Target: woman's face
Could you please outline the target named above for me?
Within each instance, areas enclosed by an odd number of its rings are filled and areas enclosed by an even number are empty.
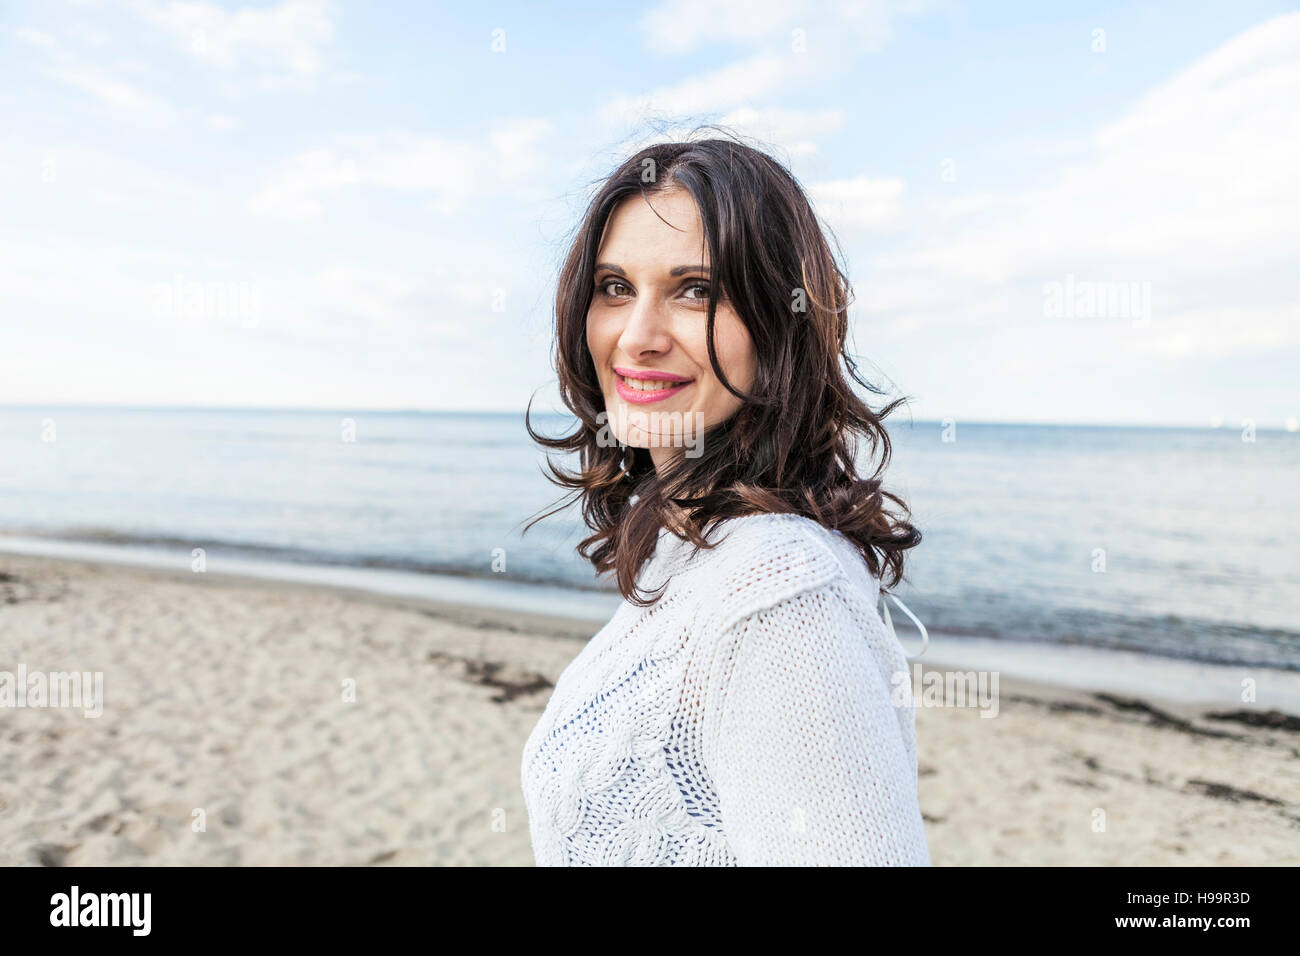
[[[672,188],[643,199],[640,195],[623,200],[611,214],[597,254],[594,295],[586,323],[587,344],[603,391],[609,428],[621,443],[649,449],[657,469],[680,454],[696,455],[704,429],[733,415],[743,403],[722,385],[710,365],[706,335],[708,296],[715,285],[711,282],[701,220],[692,196],[682,188]],[[719,363],[729,382],[741,392],[751,389],[756,371],[756,353],[749,333],[727,299],[717,303],[714,340]]]

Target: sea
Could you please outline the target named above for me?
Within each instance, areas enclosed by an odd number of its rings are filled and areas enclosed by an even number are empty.
[[[594,628],[617,607],[618,595],[574,550],[586,532],[575,506],[523,529],[564,494],[543,473],[547,453],[528,438],[522,413],[404,412],[0,407],[0,550],[188,567],[334,584],[590,619]],[[1226,427],[1170,428],[915,421],[894,414],[886,423],[894,450],[884,482],[905,500],[924,541],[908,554],[906,579],[893,592],[923,621],[933,648],[1003,647],[1087,649],[1090,661],[1148,660],[1300,673],[1300,433]],[[565,416],[533,416],[534,428],[558,435],[573,425]],[[917,650],[919,637],[892,603],[900,640]]]

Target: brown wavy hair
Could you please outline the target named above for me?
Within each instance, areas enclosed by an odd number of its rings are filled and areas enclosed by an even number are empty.
[[[559,504],[530,521],[527,527],[581,500],[583,519],[592,532],[576,549],[602,574],[614,571],[623,598],[642,607],[655,602],[663,590],[643,597],[635,582],[664,527],[700,548],[711,547],[705,536],[720,520],[757,513],[794,513],[841,532],[857,546],[872,573],[890,588],[903,579],[904,553],[922,541],[903,500],[883,488],[881,478],[892,449],[882,420],[906,399],[900,398],[876,412],[853,390],[853,382],[878,396],[886,393],[863,379],[846,347],[851,287],[801,186],[787,169],[763,151],[728,137],[649,145],[625,160],[599,187],[573,237],[557,284],[555,362],[561,399],[578,420],[574,433],[551,438],[535,432],[526,412],[525,424],[532,439],[548,449],[579,454],[579,470],[569,472],[548,458],[548,479],[570,491]],[[699,209],[713,277],[707,315],[708,354],[715,376],[744,403],[732,417],[705,430],[699,457],[680,455],[666,475],[656,471],[647,450],[598,440],[605,401],[586,341],[586,317],[594,295],[594,264],[607,221],[620,201],[677,187],[688,191]],[[714,348],[716,302],[728,296],[757,349],[757,372],[749,395],[739,391],[723,376]],[[870,477],[860,477],[854,459],[864,437],[880,461]]]

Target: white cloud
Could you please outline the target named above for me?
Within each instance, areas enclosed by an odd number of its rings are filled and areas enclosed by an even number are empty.
[[[13,33],[22,42],[43,52],[51,65],[41,69],[46,75],[89,94],[107,106],[145,119],[165,122],[174,118],[174,111],[166,98],[122,79],[98,66],[87,62],[47,33],[28,28],[18,28]]]
[[[309,275],[266,282],[266,298],[272,304],[264,328],[269,332],[285,335],[289,341],[325,344],[342,339],[388,340],[415,348],[477,341],[476,332],[491,315],[495,285],[486,276],[463,269],[455,273],[445,265],[436,265],[421,275],[383,267],[331,267]]]
[[[219,131],[230,131],[240,128],[241,122],[238,117],[220,113],[210,113],[207,118],[208,125],[213,129]]]
[[[856,177],[847,179],[819,182],[808,185],[808,190],[820,216],[828,222],[835,231],[845,233],[855,230],[878,232],[891,230],[900,225],[903,217],[904,182],[897,178],[882,178]]]
[[[52,36],[43,32],[28,28],[19,28],[13,31],[16,37],[29,45],[50,51],[56,50],[58,45]]]
[[[322,0],[288,0],[270,8],[243,7],[230,10],[205,2],[181,2],[175,0],[164,4],[151,4],[140,9],[145,17],[170,33],[180,48],[201,62],[227,71],[251,67],[300,76],[314,76],[322,71],[325,49],[334,38],[333,7]]]
[[[970,192],[959,194],[951,198],[935,199],[927,199],[922,202],[922,210],[928,220],[946,225],[963,220],[978,214],[996,210],[1004,210],[1010,207],[1020,208],[1020,203],[1003,195],[991,192]]]
[[[643,35],[647,47],[658,52],[677,54],[688,52],[704,42],[735,41],[750,43],[771,35],[806,10],[807,3],[802,0],[668,0],[646,12],[637,24]]]
[[[706,44],[714,51],[722,41],[750,49],[742,59],[642,94],[614,96],[599,111],[604,121],[636,127],[648,120],[676,122],[703,114],[729,110],[719,122],[767,143],[775,143],[791,158],[816,156],[819,151],[815,136],[842,127],[843,112],[835,107],[814,111],[759,109],[758,99],[797,91],[811,80],[835,74],[861,55],[878,51],[891,37],[894,19],[926,12],[931,5],[927,0],[837,0],[825,3],[807,0],[668,0],[652,8],[637,22],[648,49],[665,54],[689,53]]]
[[[45,71],[52,77],[82,90],[105,104],[117,109],[161,119],[169,118],[173,113],[166,100],[148,91],[139,88],[130,83],[93,68],[64,69],[55,68]]]
[[[331,149],[320,148],[302,152],[291,159],[250,201],[250,210],[259,215],[295,219],[318,215],[322,211],[318,194],[361,182],[355,160],[337,157]]]
[[[841,129],[845,121],[844,110],[837,108],[804,111],[788,109],[742,107],[728,113],[718,120],[718,124],[767,143],[778,144],[790,158],[814,156],[820,151],[815,138]]]
[[[1133,348],[1139,354],[1160,359],[1214,359],[1235,355],[1252,355],[1300,345],[1300,300],[1287,304],[1247,307],[1236,305],[1221,305],[1204,309],[1192,308],[1153,321],[1149,329],[1134,330]]]
[[[294,219],[310,218],[322,212],[321,196],[346,187],[368,187],[431,194],[435,210],[447,213],[458,211],[489,182],[512,188],[516,194],[531,199],[543,193],[547,178],[538,175],[545,165],[537,144],[551,128],[548,120],[520,117],[499,123],[489,134],[486,145],[408,134],[362,138],[341,146],[320,147],[299,153],[274,174],[249,202],[255,214]]]
[[[334,266],[295,275],[263,275],[243,266],[186,253],[61,239],[15,242],[0,239],[0,292],[13,308],[40,312],[45,320],[23,332],[35,338],[76,342],[107,326],[117,330],[106,350],[118,352],[153,337],[181,334],[225,339],[252,330],[264,341],[291,352],[336,347],[341,343],[400,344],[417,352],[478,342],[476,335],[494,317],[494,298],[506,284],[474,269],[434,264],[418,272],[379,266]]]
[[[906,210],[912,239],[870,263],[871,282],[885,289],[876,301],[883,314],[906,317],[914,329],[963,325],[972,319],[972,306],[994,289],[1007,289],[1015,310],[979,316],[993,325],[1032,322],[1050,329],[1040,307],[1042,283],[1071,276],[1085,281],[1150,283],[1153,302],[1152,323],[1138,332],[1122,323],[1094,323],[1086,328],[1117,362],[1199,358],[1293,346],[1300,340],[1300,277],[1294,267],[1294,251],[1300,247],[1300,193],[1294,182],[1300,163],[1300,14],[1287,14],[1243,32],[1149,92],[1092,137],[1087,148],[1046,187],[1000,195],[981,192],[919,202]],[[947,309],[933,300],[934,288],[947,290]],[[908,289],[926,290],[914,303],[908,301]]]
[[[791,53],[780,55],[756,55],[699,76],[640,95],[615,97],[601,109],[602,116],[609,121],[638,122],[650,114],[661,113],[676,115],[728,109],[748,104],[750,100],[786,88],[814,71],[813,61],[805,55]]]
[[[667,0],[648,11],[637,23],[648,49],[665,54],[683,54],[705,45],[715,46],[720,42],[755,45],[764,41],[777,41],[788,47],[793,43],[793,30],[802,30],[813,48],[835,48],[847,53],[849,46],[857,53],[878,51],[893,35],[892,25],[896,17],[925,13],[933,4],[919,0],[817,0]]]
[[[550,121],[536,117],[521,117],[498,124],[489,135],[489,143],[495,155],[495,169],[497,177],[503,182],[513,183],[535,175],[543,168],[543,157],[538,148],[538,143],[552,128]]]
[[[122,205],[127,203],[157,211],[185,210],[188,216],[217,204],[214,194],[204,185],[197,184],[164,169],[142,165],[110,152],[91,148],[32,143],[26,146],[0,150],[0,180],[12,190],[5,198],[9,224],[16,225],[24,221],[19,218],[19,206],[42,209],[47,216],[61,209],[85,213],[100,205]],[[39,208],[21,201],[39,196]],[[45,228],[40,234],[47,235],[55,231]],[[29,225],[42,220],[26,220]]]
[[[8,243],[0,238],[0,295],[14,309],[42,319],[16,325],[0,358],[0,402],[60,401],[86,402],[325,405],[338,403],[376,406],[465,404],[483,406],[483,380],[493,378],[518,393],[497,401],[507,407],[527,397],[529,379],[512,363],[518,356],[493,355],[493,342],[505,337],[499,330],[485,343],[482,329],[509,318],[493,312],[494,285],[486,276],[441,266],[416,273],[370,266],[326,268],[310,274],[271,277],[215,267],[186,254],[146,255],[135,249],[67,241]]]

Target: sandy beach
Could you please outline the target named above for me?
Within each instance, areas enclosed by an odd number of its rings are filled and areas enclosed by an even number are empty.
[[[64,707],[0,708],[0,865],[529,865],[533,862],[518,775],[521,749],[559,674],[592,631],[590,624],[514,613],[490,612],[301,585],[0,554],[0,672],[103,672],[103,714]],[[934,864],[1239,865],[1300,864],[1300,720],[1275,712],[1200,707],[1016,681],[1003,676],[996,717],[982,717],[980,708],[917,707],[921,800]]]

